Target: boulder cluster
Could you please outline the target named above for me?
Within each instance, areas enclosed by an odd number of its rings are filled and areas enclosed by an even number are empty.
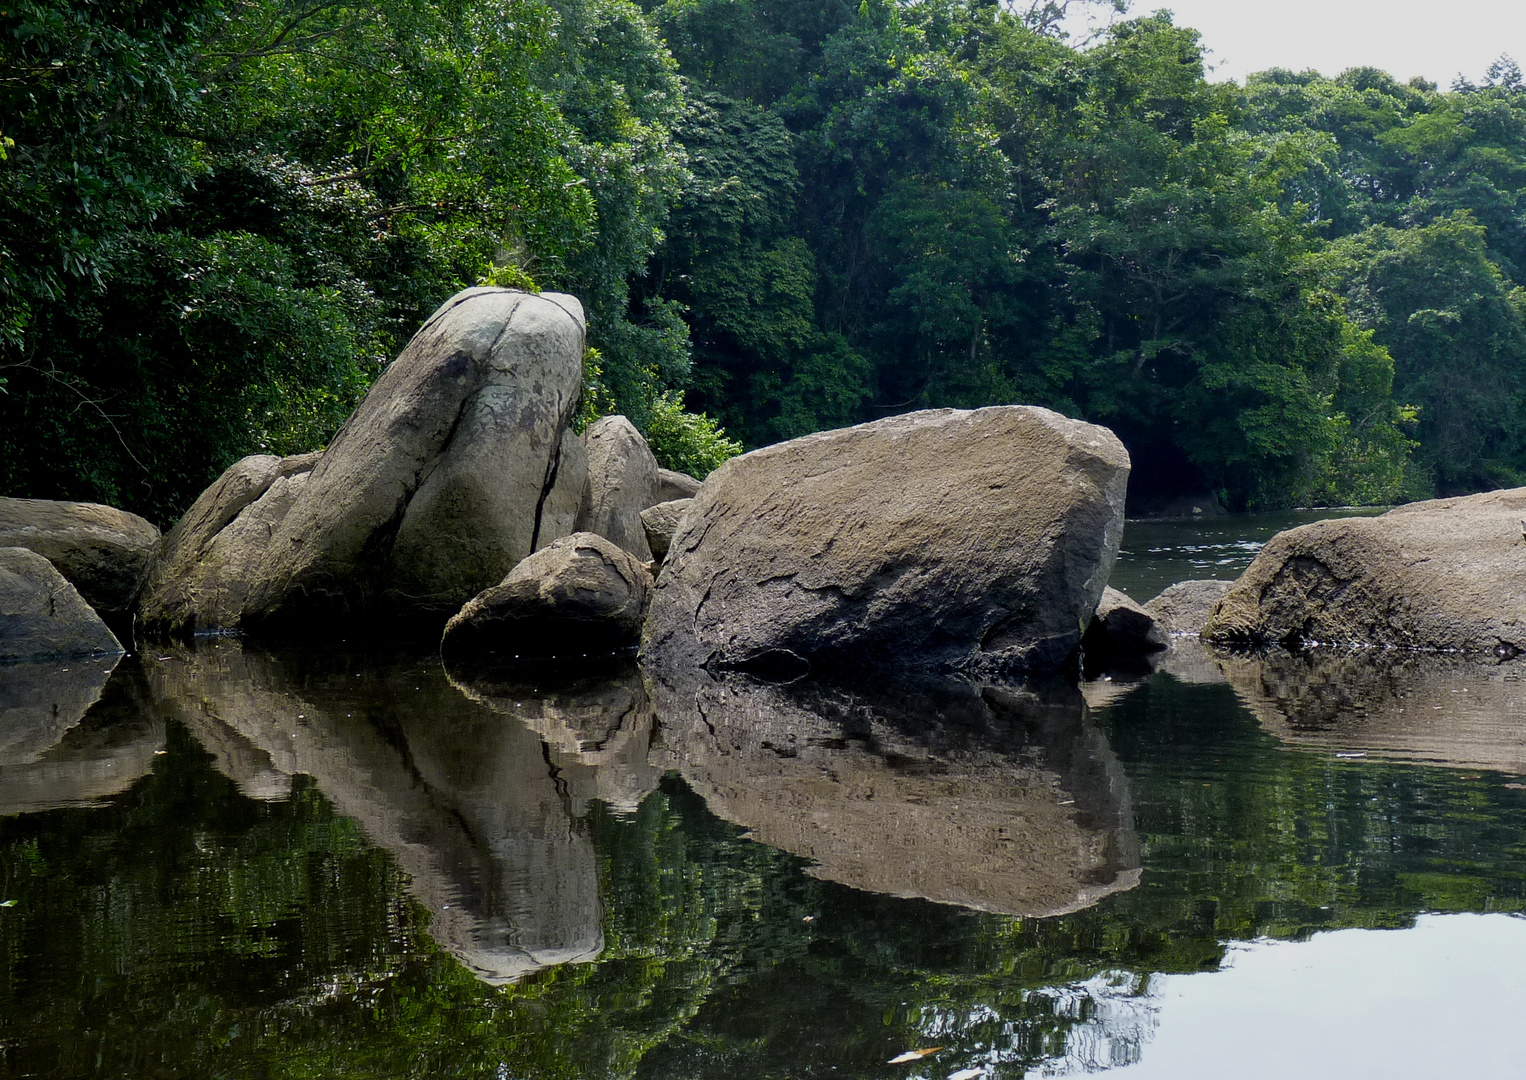
[[[442,650],[450,660],[585,656],[638,648],[650,670],[738,669],[777,677],[915,670],[988,680],[1153,663],[1181,635],[1222,643],[1375,645],[1516,655],[1526,648],[1526,489],[1411,505],[1377,518],[1325,521],[1276,536],[1237,582],[1182,582],[1144,606],[1106,587],[1121,539],[1129,456],[1111,431],[1036,407],[925,410],[780,443],[731,460],[701,482],[661,468],[640,431],[622,415],[574,428],[583,378],[585,318],[575,297],[482,287],[457,294],[430,317],[324,451],[292,457],[250,456],[229,467],[165,536],[136,516],[93,504],[0,499],[0,660],[119,652],[129,633],[158,639],[222,633],[285,637],[406,624],[443,627]]]
[[[731,460],[704,482],[661,468],[637,427],[619,415],[574,430],[583,377],[585,317],[574,297],[481,287],[453,296],[430,317],[322,453],[244,458],[227,469],[164,537],[144,520],[101,506],[0,499],[0,596],[0,658],[118,650],[127,632],[155,639],[226,633],[282,638],[410,623],[444,628],[442,650],[449,659],[581,656],[637,647],[658,667],[766,669],[791,673],[914,668],[985,676],[1047,674],[1073,667],[1117,554],[1130,461],[1112,432],[1043,409],[1017,406],[920,412],[786,442]]]

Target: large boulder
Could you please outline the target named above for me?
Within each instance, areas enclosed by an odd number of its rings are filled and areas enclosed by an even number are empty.
[[[916,667],[998,675],[1053,673],[1068,663],[1102,594],[1121,536],[1129,456],[1111,432],[1040,408],[1011,406],[968,411],[940,410],[914,413],[780,443],[731,460],[709,476],[672,541],[645,632],[642,656],[656,666],[708,665],[854,671],[876,666]]]
[[[1144,610],[1154,617],[1167,633],[1174,636],[1197,636],[1202,632],[1214,608],[1234,584],[1230,581],[1211,579],[1199,579],[1180,582],[1170,586],[1144,605]]]
[[[584,323],[581,306],[570,296],[481,288],[462,291],[437,310],[376,384],[310,471],[284,473],[266,460],[238,483],[228,476],[216,484],[256,495],[215,531],[235,530],[218,558],[228,569],[216,579],[217,604],[180,609],[164,623],[202,630],[253,630],[273,626],[303,626],[387,615],[445,616],[494,583],[568,521],[568,482],[557,487],[565,434],[581,388]],[[217,519],[239,501],[230,491],[208,504]],[[164,606],[156,593],[145,596],[145,608]],[[175,575],[155,575],[160,587]]]
[[[1203,634],[1221,643],[1372,645],[1514,655],[1526,648],[1526,488],[1406,505],[1378,517],[1327,520],[1280,533],[1270,540],[1218,605]]]
[[[640,517],[653,556],[660,561],[666,558],[673,536],[677,530],[683,514],[693,502],[690,497],[656,504],[642,511]]]
[[[117,638],[79,593],[46,558],[24,547],[0,548],[0,662],[8,661],[107,654],[120,655],[123,651]]]
[[[583,440],[587,453],[588,485],[582,512],[579,516],[578,530],[595,533],[612,541],[645,562],[653,558],[640,517],[642,511],[653,504],[658,482],[658,466],[646,440],[625,416],[613,415],[598,419],[584,431]]]
[[[161,537],[158,529],[145,518],[101,504],[26,499],[0,498],[0,547],[26,547],[47,559],[104,619],[123,619],[128,616],[150,559]]]
[[[504,658],[606,653],[636,646],[653,591],[649,571],[628,552],[594,533],[578,533],[558,540],[521,561],[499,584],[474,598],[446,624],[441,647],[446,658],[494,655]]]

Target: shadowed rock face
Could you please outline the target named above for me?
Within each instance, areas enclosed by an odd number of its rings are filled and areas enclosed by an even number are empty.
[[[1079,694],[1063,687],[1044,694],[937,681],[895,686],[871,699],[841,690],[807,686],[773,687],[738,675],[681,683],[654,681],[660,724],[659,760],[680,772],[717,815],[750,829],[756,839],[814,861],[813,875],[866,890],[1017,915],[1051,915],[1077,910],[1138,882],[1140,866],[1127,783],[1103,736],[1089,724]]]
[[[506,659],[518,656],[571,656],[613,652],[636,647],[652,592],[651,573],[627,551],[597,534],[580,532],[558,540],[523,560],[497,585],[478,594],[447,622],[441,644],[445,657],[494,654]]]
[[[776,656],[792,656],[815,672],[862,670],[866,665],[986,674],[1051,673],[1068,664],[1095,609],[1117,554],[1129,464],[1125,449],[1109,431],[1043,409],[1012,407],[917,412],[770,446],[727,462],[708,477],[672,537],[645,632],[643,654],[651,665],[677,671],[714,664],[745,668]]]
[[[1392,650],[1320,651],[1298,654],[1272,650],[1253,656],[1218,656],[1218,666],[1226,673],[1237,694],[1267,731],[1294,745],[1440,765],[1526,774],[1526,659],[1494,662],[1455,655],[1407,653]]]
[[[122,792],[150,770],[156,752],[164,746],[164,723],[141,708],[114,708],[111,699],[102,703],[103,691],[120,659],[113,657],[8,664],[0,667],[0,816],[71,807],[93,807]],[[118,697],[132,700],[132,688],[120,677],[115,685]]]
[[[0,547],[25,547],[48,559],[103,619],[113,622],[127,618],[148,563],[160,538],[159,530],[144,518],[101,504],[24,499],[0,498]]]
[[[258,798],[282,797],[292,774],[311,775],[339,812],[355,819],[372,841],[387,849],[410,876],[412,893],[432,914],[431,935],[485,982],[513,982],[546,966],[594,959],[604,947],[595,851],[539,735],[528,726],[467,698],[447,681],[437,661],[349,665],[340,660],[277,659],[230,641],[176,653],[149,671],[155,700],[162,709],[186,723],[240,787]]]
[[[95,655],[120,655],[123,651],[116,637],[70,582],[42,556],[24,547],[0,547],[0,662]]]

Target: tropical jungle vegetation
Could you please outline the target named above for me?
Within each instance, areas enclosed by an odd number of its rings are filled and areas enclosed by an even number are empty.
[[[584,416],[620,410],[651,434],[660,458],[702,473],[739,448],[917,408],[1029,402],[1112,426],[1133,453],[1136,501],[1211,489],[1233,508],[1395,500],[1526,483],[1526,180],[1526,82],[1508,57],[1446,89],[1360,67],[1334,78],[1276,69],[1237,83],[1212,81],[1197,34],[1165,13],[1122,12],[1095,41],[1066,38],[1061,0],[477,0],[5,0],[0,15],[0,494],[107,501],[167,523],[239,455],[320,447],[428,312],[457,288],[480,282],[578,293],[591,315]]]

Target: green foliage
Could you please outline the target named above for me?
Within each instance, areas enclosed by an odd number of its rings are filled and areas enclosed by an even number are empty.
[[[1238,85],[1207,82],[1197,35],[1163,13],[1121,21],[1081,48],[1060,35],[1061,2],[1003,5],[977,0],[572,0],[248,2],[21,0],[0,16],[0,490],[11,494],[103,499],[170,521],[216,472],[244,453],[321,447],[380,369],[443,297],[472,282],[569,290],[583,300],[595,353],[583,419],[617,410],[658,431],[681,397],[750,447],[914,408],[1033,402],[1114,427],[1132,452],[1136,500],[1211,487],[1237,507],[1396,499],[1526,480],[1519,280],[1526,271],[1526,91],[1508,57],[1449,93],[1362,67],[1333,78],[1273,69]]]
[[[474,4],[412,0],[367,4],[259,0],[238,6],[21,4],[6,19],[6,134],[16,145],[0,171],[0,344],[11,391],[0,404],[0,489],[12,494],[101,499],[171,521],[216,473],[244,453],[302,451],[323,445],[380,369],[446,294],[481,280],[577,289],[590,310],[612,384],[638,416],[663,387],[682,380],[688,351],[663,303],[637,325],[626,321],[626,279],[643,267],[679,169],[662,118],[677,107],[671,62],[635,7],[612,0],[556,9],[532,0]]]
[[[660,396],[654,402],[648,426],[645,434],[655,456],[664,467],[686,473],[701,480],[727,460],[743,452],[742,444],[726,437],[724,431],[707,415],[685,412],[681,395],[671,392]]]

